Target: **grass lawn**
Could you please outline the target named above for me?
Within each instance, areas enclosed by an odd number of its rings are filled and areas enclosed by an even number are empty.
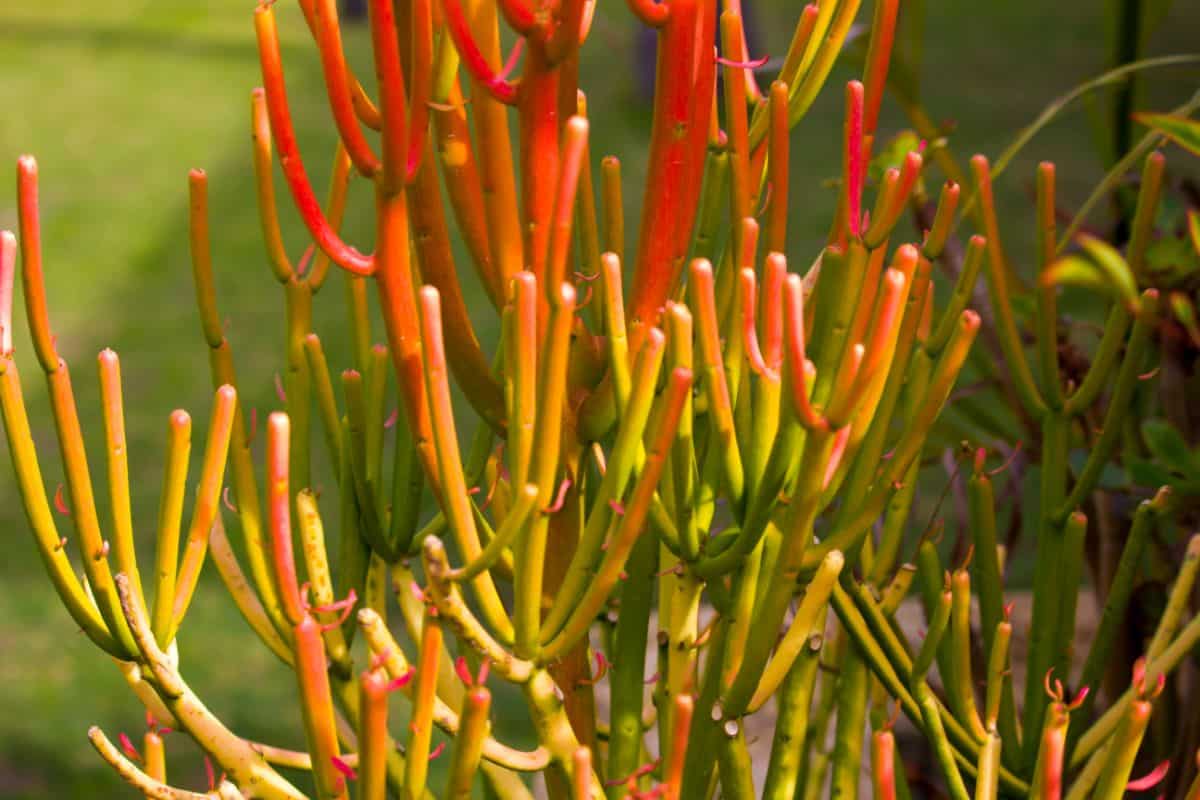
[[[7,0],[0,11],[0,164],[32,151],[39,159],[48,294],[60,351],[74,366],[75,390],[93,454],[93,475],[102,478],[94,353],[109,345],[123,354],[129,441],[139,539],[148,546],[153,529],[166,415],[177,406],[192,410],[198,450],[211,400],[206,354],[194,311],[186,232],[186,171],[201,166],[209,172],[219,302],[236,355],[244,401],[264,413],[277,403],[272,380],[282,361],[282,299],[264,261],[254,205],[248,131],[250,89],[259,82],[249,0],[87,2],[83,0]],[[0,798],[125,797],[85,740],[86,726],[99,723],[111,734],[140,732],[142,716],[114,667],[77,632],[43,577],[7,467],[0,471],[0,709]],[[925,98],[937,117],[955,118],[954,145],[959,153],[997,153],[1050,99],[1103,68],[1106,50],[1099,2],[975,4],[928,0]],[[212,576],[207,574],[180,642],[185,674],[219,716],[241,734],[287,746],[301,746],[289,675],[257,644]],[[639,200],[643,155],[634,149],[649,128],[649,111],[636,98],[629,14],[616,2],[603,4],[584,67],[592,117],[593,155],[616,153],[624,157],[630,229]],[[1028,194],[1035,159],[1057,159],[1064,202],[1078,201],[1101,174],[1086,114],[1077,110],[1034,141],[999,186],[1013,254],[1020,263],[1030,251]],[[841,95],[828,90],[795,134],[792,251],[807,264],[827,225],[833,192],[822,183],[837,174]],[[291,100],[311,176],[323,186],[334,145],[318,65],[294,3],[279,3]],[[44,390],[24,330],[17,331],[17,349],[49,493],[61,476]],[[349,362],[337,279],[318,301],[318,325],[335,369]],[[1186,52],[1200,23],[1200,8],[1180,1],[1150,46],[1153,53]],[[1197,70],[1165,72],[1144,102],[1159,109],[1180,103],[1197,85]],[[204,769],[196,749],[179,741],[170,743],[171,771],[185,787],[204,786]],[[770,54],[782,54],[789,29],[781,3],[763,4],[760,22]],[[349,239],[370,250],[366,192],[358,185],[346,231]],[[350,29],[348,52],[369,76],[365,31]],[[0,228],[17,225],[10,180],[0,194]],[[477,303],[481,338],[494,345],[496,316]],[[285,237],[297,254],[305,242],[295,218],[285,213]],[[883,126],[894,130],[902,124],[892,109]],[[833,87],[852,74],[839,67]]]

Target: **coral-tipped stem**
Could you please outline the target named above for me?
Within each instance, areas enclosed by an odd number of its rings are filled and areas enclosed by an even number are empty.
[[[460,715],[460,727],[454,742],[446,789],[442,796],[450,800],[466,800],[471,797],[472,784],[478,768],[489,726],[489,716],[491,704],[491,694],[486,687],[476,686],[469,689],[464,698]],[[590,768],[584,771],[585,776],[590,772]]]
[[[874,137],[883,96],[887,85],[888,68],[890,64],[900,0],[882,0],[875,4],[870,36],[862,80],[865,90],[864,135],[870,140]]]
[[[336,0],[314,0],[314,19],[313,32],[321,62],[328,97],[333,118],[345,148],[357,170],[365,177],[371,178],[380,169],[380,161],[372,151],[363,133],[353,106],[350,75],[343,50]]]
[[[273,9],[270,4],[259,4],[255,12],[255,23],[263,81],[272,134],[279,153],[280,162],[297,208],[318,247],[340,266],[355,274],[370,275],[375,269],[373,257],[364,255],[342,241],[329,223],[321,209],[303,165],[292,123],[285,87],[279,43]]]
[[[274,411],[267,420],[267,507],[274,575],[286,619],[294,626],[299,624],[306,616],[300,595],[293,549],[291,523],[291,500],[289,478],[290,423],[286,414]]]
[[[425,387],[440,474],[441,498],[446,519],[464,557],[469,561],[479,558],[483,550],[476,525],[459,450],[449,386],[449,379],[444,346],[439,293],[432,287],[427,286],[420,289],[419,302]],[[495,626],[504,640],[511,635],[501,599],[489,574],[481,573],[474,579],[473,587],[489,623]]]
[[[177,629],[190,604],[207,551],[208,539],[215,517],[219,512],[225,467],[237,401],[236,389],[226,384],[216,391],[196,497],[196,501],[177,579],[173,613],[174,621],[170,633]],[[163,647],[170,643],[171,635],[159,642]]]
[[[142,604],[142,585],[136,557],[130,496],[128,450],[126,438],[124,409],[119,359],[114,351],[105,349],[98,357],[105,435],[106,455],[111,511],[113,550],[118,571],[129,575]]]
[[[646,461],[626,510],[608,543],[608,547],[594,578],[559,632],[542,649],[542,658],[551,661],[570,649],[587,630],[593,618],[615,587],[638,536],[644,534],[642,529],[677,429],[685,395],[691,390],[692,376],[689,371],[678,367],[672,374],[662,399],[656,425],[648,437]]]
[[[655,2],[655,0],[627,0],[627,4],[630,10],[642,23],[655,28],[661,27],[666,22],[670,12],[670,5],[666,2]]]
[[[413,709],[406,755],[406,778],[404,792],[405,800],[416,800],[424,794],[428,775],[433,724],[434,703],[436,697],[439,660],[441,656],[443,639],[441,624],[436,614],[426,612],[423,621],[419,659],[413,696]]]
[[[59,361],[50,327],[44,285],[38,190],[38,165],[33,156],[26,155],[18,158],[17,173],[17,197],[20,238],[22,287],[29,326],[35,353],[44,372],[51,373],[57,369]]]
[[[285,283],[293,273],[293,268],[282,239],[274,190],[271,133],[266,103],[265,90],[256,87],[251,94],[251,131],[257,203],[263,239],[270,266],[277,280]]]
[[[577,115],[571,117],[564,126],[561,157],[559,163],[559,171],[549,235],[546,278],[543,285],[548,293],[548,302],[552,302],[554,292],[566,279],[567,262],[572,244],[572,228],[575,216],[575,204],[580,175],[587,152],[589,123],[586,118]]]
[[[852,81],[847,84],[845,95],[846,107],[843,140],[843,198],[845,217],[841,224],[851,237],[859,237],[862,221],[862,198],[866,175],[866,153],[864,147],[864,87],[859,81]]]
[[[941,256],[955,222],[957,208],[961,193],[959,184],[948,180],[942,187],[933,222],[930,228],[925,234],[922,244],[922,255],[928,259],[933,260]]]
[[[356,767],[358,800],[384,800],[387,791],[388,701],[390,680],[381,669],[369,669],[361,674],[359,682],[358,759]]]
[[[489,63],[476,41],[459,0],[443,0],[442,5],[446,27],[453,40],[462,62],[477,83],[487,90],[495,100],[508,105],[515,104],[517,97],[517,87],[512,83],[504,79]]]
[[[313,774],[320,800],[347,800],[346,777],[336,768],[335,760],[339,755],[336,727],[336,717],[332,699],[324,646],[319,623],[305,612],[293,629],[294,640],[293,650],[307,744],[313,760]]]

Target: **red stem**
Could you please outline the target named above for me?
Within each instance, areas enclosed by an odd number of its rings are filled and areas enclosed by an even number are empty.
[[[515,31],[524,36],[530,34],[538,24],[533,9],[521,0],[499,0],[498,5],[507,22]]]
[[[666,2],[654,2],[654,0],[627,0],[627,4],[631,12],[642,22],[648,26],[656,28],[663,26],[669,18],[670,8]]]
[[[515,104],[517,99],[517,87],[496,73],[483,55],[474,38],[459,0],[442,0],[446,25],[464,65],[476,81],[486,89],[499,102],[509,105]]]
[[[695,214],[699,182],[708,135],[716,67],[710,43],[714,40],[716,17],[710,0],[672,0],[668,19],[660,30],[654,114],[641,229],[633,280],[631,312],[634,322],[653,323],[681,275]]]
[[[864,145],[864,87],[859,81],[850,81],[846,88],[846,113],[844,133],[844,168],[843,172],[846,219],[845,227],[851,237],[859,237],[862,218],[862,197],[866,173]]]
[[[432,95],[434,49],[433,40],[433,19],[432,0],[413,0],[411,16],[411,87],[408,153],[406,171],[407,181],[412,181],[420,167],[425,153],[429,127],[429,102]]]
[[[328,223],[309,181],[299,151],[291,120],[282,68],[279,44],[273,9],[268,5],[261,5],[256,8],[255,22],[268,114],[281,166],[297,208],[316,244],[335,263],[353,273],[366,276],[374,273],[375,265],[373,256],[365,255],[345,243]]]
[[[321,61],[328,96],[332,112],[339,134],[356,169],[364,176],[370,178],[379,170],[380,163],[363,134],[353,105],[350,84],[351,78],[348,71],[343,48],[335,0],[318,0],[315,7],[313,31]]]
[[[289,450],[290,424],[287,414],[280,412],[270,414],[267,425],[267,494],[268,516],[272,544],[271,548],[279,591],[284,613],[290,624],[298,625],[305,617],[297,578],[291,532],[289,474]]]
[[[522,226],[526,264],[550,297],[558,291],[558,286],[547,285],[546,270],[551,224],[554,212],[557,178],[559,172],[560,128],[559,119],[558,70],[549,63],[542,47],[531,41],[518,96]],[[539,305],[539,321],[543,324],[547,307],[545,301]]]

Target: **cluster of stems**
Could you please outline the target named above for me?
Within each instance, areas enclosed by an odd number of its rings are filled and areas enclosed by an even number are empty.
[[[170,415],[152,573],[143,581],[134,535],[118,356],[99,355],[111,519],[103,532],[66,365],[56,350],[43,291],[35,161],[18,163],[22,287],[35,354],[47,380],[66,481],[55,501],[77,534],[61,538],[38,463],[12,350],[12,294],[18,238],[5,232],[0,262],[0,401],[20,491],[45,567],[74,622],[118,664],[151,719],[141,763],[95,728],[89,734],[99,753],[147,797],[296,798],[383,798],[468,797],[480,783],[491,797],[531,798],[527,774],[544,773],[549,797],[774,797],[857,796],[860,762],[872,762],[876,798],[905,797],[910,790],[891,724],[901,711],[932,746],[939,781],[952,797],[1059,796],[1071,774],[1075,796],[1119,796],[1128,782],[1157,686],[1200,637],[1200,621],[1185,622],[1200,551],[1194,539],[1165,616],[1129,691],[1075,739],[1068,718],[1091,712],[1092,693],[1068,701],[1049,675],[1069,675],[1078,568],[1088,522],[1077,510],[1108,458],[1152,331],[1155,294],[1113,310],[1091,373],[1080,387],[1060,385],[1053,346],[1054,287],[1039,290],[1038,381],[1023,360],[985,160],[973,160],[983,234],[970,238],[961,275],[945,303],[936,303],[932,271],[959,223],[959,184],[945,182],[930,230],[907,242],[900,224],[918,194],[924,157],[913,151],[881,175],[870,211],[864,197],[897,16],[898,0],[876,1],[862,79],[846,85],[841,178],[825,247],[801,259],[788,256],[790,130],[804,118],[852,29],[860,0],[833,0],[804,7],[776,80],[764,90],[756,80],[737,0],[628,0],[633,15],[659,33],[656,93],[640,226],[627,257],[620,161],[604,157],[595,182],[578,58],[596,10],[594,0],[369,0],[374,93],[347,66],[335,0],[297,0],[316,45],[339,138],[327,201],[320,202],[304,168],[289,107],[275,17],[293,8],[264,2],[253,12],[264,84],[251,95],[253,158],[266,257],[286,304],[281,409],[265,420],[265,493],[253,463],[254,423],[238,396],[233,351],[218,310],[209,243],[206,175],[190,173],[191,256],[201,326],[216,394],[186,538],[181,535],[189,481],[190,417]],[[968,303],[985,261],[998,326],[1023,402],[1044,428],[1038,564],[1027,693],[1017,713],[991,486],[981,450],[969,485],[973,563],[946,573],[931,541],[904,538],[924,448],[981,325]],[[175,642],[207,556],[260,641],[294,673],[307,749],[297,752],[244,739],[224,725],[185,683]],[[1143,503],[1083,675],[1090,685],[1105,663],[1161,500]],[[188,733],[222,772],[206,795],[169,786],[162,761],[162,725]],[[332,273],[345,280],[350,362],[336,377],[312,323],[314,299]],[[519,688],[537,745],[523,751],[494,730],[489,677]],[[1102,432],[1083,471],[1069,486],[1066,441],[1115,376]],[[375,247],[369,255],[340,237],[354,173],[373,189]],[[276,159],[312,244],[293,262],[280,231],[273,174]],[[1053,260],[1053,168],[1039,171],[1039,263]],[[894,618],[915,580],[929,618],[925,640],[914,646]],[[774,709],[769,764],[756,778],[746,729],[749,716]],[[468,311],[450,231],[454,230],[491,307]],[[478,418],[468,446],[461,448],[452,381]],[[474,325],[485,312],[500,315],[499,342],[481,342]],[[979,600],[983,662],[973,671],[972,595]],[[319,498],[312,478],[319,458],[337,487]],[[407,725],[388,724],[391,694],[406,698]],[[500,18],[519,39],[510,57],[500,51]],[[384,340],[375,341],[368,303],[374,285]],[[336,549],[328,547],[324,519],[337,519]],[[389,417],[386,397],[394,382],[401,411]]]

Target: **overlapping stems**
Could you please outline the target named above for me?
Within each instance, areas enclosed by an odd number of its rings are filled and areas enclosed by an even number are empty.
[[[1093,369],[1079,387],[1062,386],[1053,345],[1054,289],[1040,290],[1037,372],[1021,360],[985,160],[973,161],[985,236],[971,238],[957,286],[939,309],[930,278],[956,223],[959,185],[945,184],[933,223],[920,242],[904,242],[898,226],[922,177],[919,151],[883,173],[869,213],[863,200],[898,4],[877,2],[863,80],[847,84],[842,173],[827,244],[804,273],[787,260],[789,134],[823,85],[860,6],[853,0],[804,7],[777,82],[760,91],[736,2],[629,0],[634,15],[660,32],[656,98],[645,192],[629,293],[623,288],[624,227],[619,162],[603,161],[597,210],[577,56],[595,10],[589,1],[371,0],[376,98],[348,68],[334,0],[298,2],[316,44],[339,142],[325,207],[307,179],[289,111],[273,3],[254,12],[264,86],[252,94],[253,159],[267,261],[285,296],[283,410],[265,419],[266,487],[263,506],[251,457],[256,417],[238,404],[232,350],[217,308],[204,173],[190,174],[192,271],[216,395],[190,529],[179,557],[191,421],[182,411],[170,416],[152,599],[144,592],[133,541],[117,356],[100,354],[113,544],[101,532],[67,371],[54,346],[43,296],[34,162],[19,162],[22,277],[35,354],[47,377],[66,476],[66,496],[88,582],[74,575],[46,496],[10,350],[16,236],[0,238],[0,400],[23,500],[44,562],[71,617],[99,647],[127,665],[126,676],[160,723],[187,730],[228,776],[206,796],[301,797],[271,764],[310,770],[318,798],[467,796],[478,772],[498,797],[530,796],[518,773],[550,770],[554,797],[700,796],[718,773],[723,797],[753,793],[744,719],[776,696],[779,712],[763,796],[787,798],[831,781],[838,792],[854,787],[868,718],[879,796],[895,796],[900,781],[885,695],[929,738],[951,795],[1040,792],[1057,769],[1129,746],[1151,686],[1200,636],[1175,602],[1135,689],[1076,742],[1068,739],[1063,699],[1032,688],[1018,716],[1007,664],[1012,629],[1003,606],[990,482],[980,453],[969,484],[975,560],[947,574],[924,536],[907,566],[904,532],[924,446],[981,325],[968,300],[985,261],[1003,344],[1028,412],[1043,423],[1043,519],[1030,674],[1067,674],[1078,558],[1087,522],[1076,510],[1109,454],[1149,336],[1155,296],[1148,291],[1136,309],[1115,306]],[[296,675],[307,753],[246,742],[224,727],[182,681],[174,641],[208,551],[248,624]],[[311,306],[335,264],[345,276],[351,358],[336,387]],[[442,187],[475,272],[502,322],[497,352],[486,355],[467,312]],[[520,751],[491,735],[488,673],[522,689],[538,746]],[[1108,415],[1085,469],[1068,485],[1064,442],[1116,373]],[[368,256],[340,238],[353,173],[372,183],[375,250]],[[339,552],[331,559],[313,476],[313,407],[336,486]],[[275,155],[313,244],[293,261],[280,231],[272,170]],[[94,730],[98,752],[147,796],[194,796],[168,786],[160,768],[143,770]],[[645,764],[644,658],[655,612],[660,645],[653,693],[661,764]],[[917,575],[930,630],[916,649],[898,635],[893,616]],[[1039,171],[1039,261],[1045,270],[1054,252],[1052,167]],[[987,692],[976,698],[969,611],[973,580],[980,603]],[[452,377],[480,420],[464,459],[452,399]],[[398,690],[412,703],[407,736],[391,739],[387,696]],[[240,551],[229,544],[220,510],[227,452]],[[591,688],[611,663],[609,724],[597,719]],[[448,783],[428,785],[442,735],[452,738]],[[373,342],[366,281],[375,280],[387,344]],[[618,617],[587,676],[597,618]],[[1106,621],[1084,674],[1096,673],[1116,623]],[[501,16],[520,41],[504,65],[499,46]],[[1129,586],[1111,593],[1105,619],[1121,619]],[[393,592],[406,634],[398,638],[385,622]],[[394,376],[404,413],[387,414],[389,375]],[[507,107],[516,107],[519,157],[512,159]],[[438,510],[421,526],[421,499],[428,486]],[[1109,767],[1096,780],[1111,788],[1129,777]],[[1175,591],[1187,596],[1195,565],[1181,572]],[[1139,515],[1141,548],[1157,502]],[[926,676],[936,663],[944,692],[935,694]],[[352,649],[358,630],[367,642],[365,663]],[[836,704],[834,749],[824,735]],[[707,52],[719,29],[720,58]]]

